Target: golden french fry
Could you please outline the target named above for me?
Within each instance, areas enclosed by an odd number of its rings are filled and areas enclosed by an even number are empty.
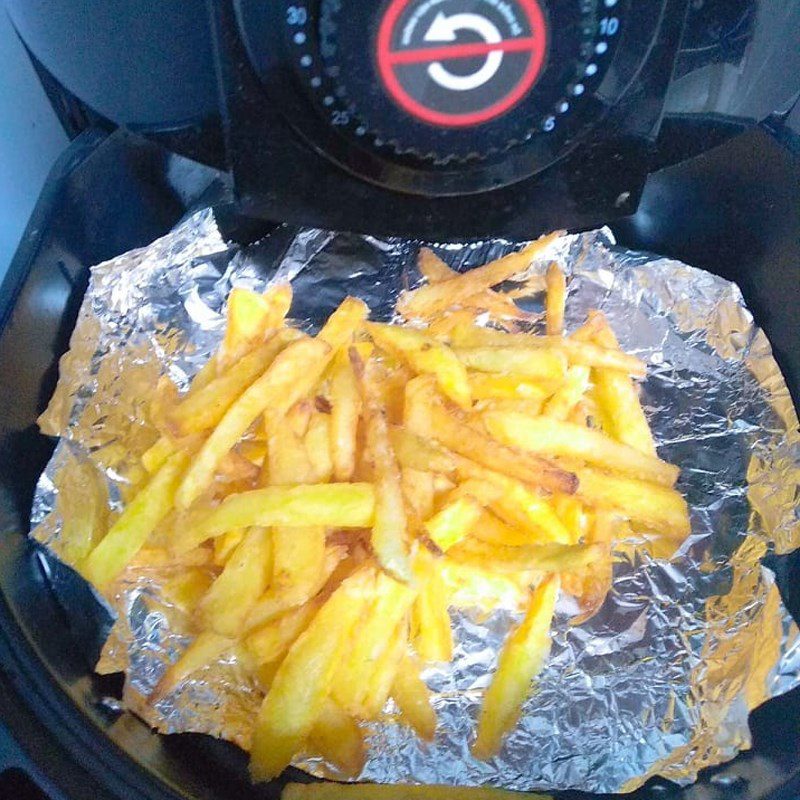
[[[299,400],[290,407],[285,416],[284,421],[289,428],[298,438],[302,438],[306,433],[313,409],[313,405],[307,397]],[[269,435],[269,430],[266,435]]]
[[[602,413],[606,431],[612,437],[648,455],[656,455],[654,441],[642,407],[636,387],[630,378],[623,372],[602,368],[596,368],[593,373],[594,395]],[[602,314],[596,314],[590,319],[598,321],[594,339],[598,344],[608,348],[618,348],[618,343],[615,335]]]
[[[56,509],[61,519],[61,532],[57,542],[59,556],[63,561],[80,570],[83,561],[106,532],[108,526],[109,504],[108,490],[105,478],[89,459],[77,459],[67,451],[67,462],[56,474],[54,481],[57,490]]]
[[[451,268],[430,249],[422,246],[419,251],[417,259],[417,265],[422,275],[431,283],[439,283],[457,277],[459,273]]]
[[[479,420],[482,414],[488,412],[498,412],[513,411],[531,416],[537,416],[541,413],[543,402],[529,399],[511,399],[505,398],[479,401],[474,406],[473,420]]]
[[[391,694],[399,708],[403,719],[417,734],[420,738],[426,741],[432,741],[434,737],[437,723],[436,715],[432,707],[430,691],[420,676],[421,667],[419,661],[413,654],[406,652],[398,667],[392,687]]]
[[[581,610],[580,614],[570,620],[571,625],[580,625],[584,623],[598,612],[611,588],[613,575],[613,564],[610,546],[606,545],[600,551],[597,559],[581,571],[570,573],[562,574],[562,589],[575,597]]]
[[[404,497],[412,512],[420,519],[425,519],[433,514],[435,492],[434,487],[434,473],[407,467],[403,467],[401,473],[401,483]]]
[[[532,537],[528,531],[507,524],[490,511],[484,511],[479,520],[475,523],[472,533],[475,537],[489,544],[501,546],[520,546],[535,543],[539,537]]]
[[[438,565],[431,556],[419,555],[416,566],[418,572],[419,590],[411,610],[411,635],[415,650],[421,659],[426,662],[450,661],[452,657],[453,643],[446,588],[442,580]]]
[[[276,526],[273,530],[274,562],[270,589],[276,593],[295,594],[302,598],[311,597],[310,593],[319,583],[325,568],[326,549],[325,528],[320,526],[294,527]]]
[[[418,391],[417,396],[424,418],[420,425],[416,417],[408,421],[409,427],[420,436],[432,436],[447,448],[464,457],[475,461],[488,468],[531,484],[553,491],[574,492],[576,481],[573,475],[538,457],[501,444],[480,430],[470,425],[459,410],[454,407],[446,407],[434,391]]]
[[[549,350],[561,354],[571,364],[620,370],[635,377],[645,377],[646,366],[640,359],[615,349],[603,347],[571,337],[551,336],[539,336],[528,334],[517,334],[473,326],[460,325],[454,328],[450,335],[451,345],[457,353],[461,349],[476,349],[481,350],[491,347],[501,348],[505,351],[539,349]],[[509,367],[506,372],[514,371]],[[485,371],[503,371],[494,369]]]
[[[323,603],[315,599],[303,605],[292,608],[248,634],[241,643],[247,658],[257,665],[273,662],[283,657],[289,648],[308,625]]]
[[[394,681],[404,654],[407,648],[408,636],[408,621],[405,617],[397,626],[387,647],[375,665],[370,676],[367,691],[361,705],[360,716],[367,720],[374,720],[379,718],[389,698]]]
[[[317,783],[288,783],[283,790],[280,800],[552,800],[548,795],[524,793],[485,787],[469,787],[442,785],[357,784]]]
[[[458,608],[476,608],[489,613],[499,607],[514,608],[520,610],[525,606],[530,589],[530,585],[540,578],[541,574],[533,570],[517,572],[494,572],[490,564],[483,564],[471,561],[459,561],[444,556],[440,569],[448,604]]]
[[[603,545],[575,545],[541,544],[506,547],[487,543],[476,538],[469,538],[459,543],[448,552],[448,556],[455,560],[484,565],[491,570],[502,573],[531,571],[546,572],[565,572],[578,570],[598,559],[602,551]]]
[[[353,563],[346,558],[347,552],[344,547],[336,546],[326,548],[322,569],[314,584],[295,588],[292,592],[267,590],[257,602],[250,612],[243,626],[244,631],[253,631],[279,617],[286,612],[303,604],[323,591],[327,584],[337,585],[354,571]]]
[[[163,579],[161,593],[164,601],[178,609],[186,615],[192,614],[202,598],[207,592],[216,575],[206,567],[186,567]]]
[[[479,719],[477,736],[472,748],[473,756],[485,760],[496,754],[505,735],[515,726],[523,704],[531,689],[531,683],[543,667],[549,655],[551,642],[549,630],[559,590],[559,580],[557,576],[551,576],[543,581],[533,593],[525,617],[522,622],[510,635],[501,652],[497,669],[485,696]]]
[[[217,469],[216,476],[221,482],[241,484],[249,484],[249,489],[258,477],[260,472],[259,468],[235,450],[231,450],[223,458],[220,462]]]
[[[352,297],[346,297],[328,319],[316,338],[328,343],[333,353],[341,348],[349,345],[355,333],[369,316],[369,309],[363,301]]]
[[[228,560],[220,576],[216,579],[198,607],[196,616],[202,628],[209,628],[220,635],[234,638],[239,634],[247,616],[264,591],[272,574],[273,558],[272,533],[268,530],[258,526],[249,529]]]
[[[475,498],[469,495],[465,495],[456,498],[424,523],[424,527],[430,539],[443,553],[467,536],[473,529],[483,512],[483,507]]]
[[[567,420],[571,412],[580,401],[588,388],[590,373],[590,368],[580,365],[573,365],[568,369],[563,383],[544,405],[542,410],[543,414],[557,420]]]
[[[354,367],[363,399],[366,428],[366,445],[372,457],[375,474],[374,495],[374,517],[371,540],[373,550],[382,567],[401,581],[409,582],[411,574],[406,512],[403,497],[399,467],[389,439],[389,429],[384,410],[379,403],[369,377],[364,371],[363,362],[358,361],[361,369]],[[358,356],[351,350],[351,356]]]
[[[221,372],[241,358],[271,330],[282,325],[292,301],[292,289],[288,283],[269,288],[263,295],[244,288],[234,287],[229,294],[227,308],[227,322],[225,336],[217,358],[217,371]]]
[[[258,439],[244,440],[239,443],[236,448],[239,454],[256,466],[261,468],[267,456],[268,448],[268,444],[266,440]]]
[[[562,457],[581,460],[593,465],[670,487],[674,485],[679,473],[678,468],[653,456],[647,455],[633,448],[615,441],[601,432],[565,422],[543,417],[533,418],[515,412],[501,413],[491,412],[481,416],[489,431],[496,439],[507,444],[514,443],[517,447],[541,456]]]
[[[207,548],[200,547],[177,554],[162,547],[155,547],[143,546],[129,563],[127,569],[136,570],[144,570],[151,569],[162,570],[172,568],[178,569],[202,566],[207,566],[213,563],[213,553]]]
[[[230,406],[221,421],[208,438],[190,466],[176,495],[176,503],[181,508],[188,508],[209,484],[220,461],[233,447],[260,414],[268,410],[271,419],[280,419],[293,404],[312,389],[327,365],[331,350],[327,343],[318,339],[301,339],[290,344],[276,356],[265,373],[246,389],[242,395]]]
[[[687,504],[682,496],[675,490],[664,486],[635,479],[607,473],[589,468],[582,468],[577,471],[579,483],[577,494],[588,504],[598,508],[615,510],[622,516],[632,521],[650,527],[652,531],[675,537],[683,538],[691,532],[691,528]]]
[[[169,666],[149,696],[148,701],[152,706],[169,694],[191,675],[216,661],[224,653],[234,647],[234,641],[211,631],[202,631],[183,652],[177,661]]]
[[[370,483],[341,483],[319,485],[273,486],[228,496],[218,507],[207,510],[195,520],[180,544],[184,549],[234,529],[254,526],[274,526],[299,527],[313,525],[342,528],[363,528],[372,525],[375,506],[375,490]]]
[[[366,757],[366,748],[363,734],[355,719],[342,709],[333,700],[329,699],[325,702],[308,738],[311,748],[329,762],[333,764],[347,776],[356,776],[363,768]]]
[[[213,562],[216,566],[224,567],[231,555],[244,537],[246,531],[243,529],[233,529],[218,537],[213,540],[214,550]]]
[[[332,404],[330,430],[334,480],[339,481],[346,481],[351,479],[355,470],[356,458],[358,423],[361,412],[361,398],[348,354],[344,349],[336,357],[332,371],[330,388]]]
[[[101,590],[120,573],[142,547],[154,529],[173,507],[176,491],[189,459],[187,453],[179,452],[172,455],[130,502],[105,536],[84,561],[83,576]]]
[[[416,372],[434,375],[441,392],[462,408],[468,410],[471,406],[471,398],[466,368],[448,347],[420,330],[394,325],[367,323],[366,328],[378,346],[403,358]]]
[[[180,437],[208,430],[216,426],[222,419],[228,409],[257,378],[261,376],[280,351],[291,341],[296,340],[302,336],[301,332],[285,329],[276,333],[266,342],[247,354],[200,390],[188,396],[174,408],[168,416],[168,420],[174,435]]]
[[[141,461],[147,472],[151,474],[157,471],[161,467],[168,457],[176,451],[177,447],[174,441],[171,437],[162,434],[156,441],[141,457]]]
[[[569,538],[565,543],[575,544],[586,536],[589,528],[589,521],[582,502],[574,495],[555,494],[551,499],[552,508],[569,533]]]
[[[285,485],[306,484],[314,483],[315,471],[310,459],[305,443],[292,429],[290,425],[277,425],[269,436],[267,457],[262,467],[261,483],[279,486]]]
[[[547,269],[545,278],[547,291],[545,307],[546,319],[546,331],[547,335],[561,336],[563,332],[564,319],[566,300],[566,277],[556,262],[552,262]]]
[[[456,467],[455,459],[445,450],[435,442],[416,434],[406,427],[396,426],[390,426],[389,431],[390,440],[398,461],[403,468],[442,473],[453,473]]]
[[[382,571],[378,576],[366,617],[359,626],[336,675],[336,680],[332,690],[332,696],[343,709],[355,715],[362,713],[367,702],[371,679],[376,668],[395,640],[399,624],[404,619],[415,597],[415,591]]]
[[[457,347],[452,350],[460,361],[469,369],[481,372],[505,374],[512,373],[525,378],[541,380],[560,380],[564,377],[567,366],[567,359],[563,352],[554,348],[534,347]]]
[[[550,392],[546,389],[546,384],[537,383],[525,377],[517,375],[470,372],[468,377],[471,393],[475,400],[515,399],[542,402]]]
[[[323,709],[332,687],[333,680],[353,628],[361,616],[374,579],[373,570],[363,569],[343,582],[317,613],[306,629],[293,644],[277,671],[260,709],[253,733],[251,750],[250,773],[254,781],[266,781],[278,775],[291,761],[311,732]]]
[[[562,232],[557,232],[541,238],[519,251],[478,268],[470,270],[454,278],[435,284],[429,284],[413,291],[403,293],[397,302],[397,310],[404,318],[426,317],[460,304],[462,300],[500,283],[525,270]]]
[[[315,412],[312,416],[303,442],[312,468],[313,482],[318,483],[325,483],[330,480],[333,473],[333,464],[331,456],[331,416],[325,413]]]

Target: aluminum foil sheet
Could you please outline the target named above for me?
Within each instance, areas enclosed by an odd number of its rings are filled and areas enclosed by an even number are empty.
[[[452,610],[457,644],[453,664],[426,672],[440,723],[435,742],[426,745],[395,721],[390,703],[384,720],[369,729],[369,757],[360,780],[494,785],[514,789],[578,789],[596,792],[629,792],[655,774],[686,784],[704,767],[725,761],[749,746],[748,711],[800,684],[799,632],[782,604],[772,573],[760,561],[769,552],[786,553],[800,545],[797,507],[800,460],[797,416],[765,335],[755,326],[736,285],[681,263],[619,249],[607,230],[561,238],[530,273],[541,274],[551,258],[558,258],[570,276],[566,328],[578,326],[592,307],[604,310],[625,349],[645,359],[650,367],[642,395],[662,457],[682,468],[679,486],[692,508],[692,534],[670,561],[621,545],[612,589],[599,613],[580,627],[569,624],[570,597],[562,596],[554,627],[552,656],[515,730],[497,757],[484,764],[468,753],[482,696],[508,628],[518,614],[512,589],[491,614],[469,607]],[[221,339],[225,298],[234,284],[262,289],[272,281],[292,279],[296,300],[291,315],[303,326],[313,330],[348,292],[367,300],[376,319],[390,319],[398,291],[419,281],[414,262],[419,243],[286,228],[243,250],[224,244],[209,210],[149,246],[95,267],[56,392],[41,422],[44,431],[61,439],[36,491],[31,535],[59,554],[59,490],[69,469],[90,466],[106,481],[111,509],[118,509],[138,470],[138,457],[156,436],[146,425],[144,410],[160,373],[185,386]],[[203,731],[246,746],[261,696],[230,656],[201,672],[153,709],[145,700],[169,662],[175,660],[193,635],[181,599],[181,576],[156,567],[120,578],[109,604],[117,616],[97,669],[128,672],[123,704],[161,732]],[[502,240],[435,247],[459,271],[509,252],[513,245]],[[319,776],[339,777],[329,765],[301,757],[297,765]]]

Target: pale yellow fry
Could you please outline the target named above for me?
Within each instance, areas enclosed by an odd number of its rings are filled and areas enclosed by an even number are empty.
[[[440,283],[427,285],[413,291],[403,293],[397,302],[397,311],[407,319],[430,316],[431,314],[460,304],[462,300],[500,283],[525,270],[538,255],[560,236],[560,231],[541,238],[519,251]]]
[[[434,481],[434,473],[427,471],[423,471],[412,468],[403,467],[401,471],[401,481],[404,498],[417,519],[425,519],[433,514],[435,496]]]
[[[193,377],[188,391],[186,397],[190,396],[193,393],[200,390],[218,375],[218,360],[216,354],[212,354],[208,360],[198,371]]]
[[[369,316],[369,309],[363,301],[352,297],[346,297],[329,318],[318,334],[317,338],[328,343],[334,353],[350,343],[354,334]]]
[[[213,540],[214,550],[213,562],[216,566],[224,567],[231,555],[242,540],[246,532],[244,529],[234,529],[218,537]]]
[[[379,718],[389,698],[395,678],[404,654],[407,648],[408,636],[408,622],[405,617],[397,626],[391,639],[384,652],[375,665],[369,680],[368,689],[362,702],[359,716],[367,720],[373,720]]]
[[[398,461],[403,468],[441,473],[451,473],[455,471],[456,465],[455,458],[434,441],[419,435],[405,427],[392,425],[389,429],[389,435],[391,443]]]
[[[183,567],[165,579],[161,585],[160,593],[166,603],[175,607],[188,616],[193,613],[199,602],[208,590],[215,576],[207,567]]]
[[[247,616],[268,585],[273,565],[273,548],[271,531],[260,527],[252,527],[245,535],[228,560],[222,572],[214,582],[197,609],[197,618],[202,628],[209,628],[221,635],[233,638],[239,634]]]
[[[255,439],[251,440],[243,440],[237,445],[236,450],[239,454],[258,467],[262,467],[267,455],[268,449],[268,444],[266,440],[260,439]]]
[[[490,469],[528,483],[552,491],[573,492],[577,483],[573,475],[555,466],[550,462],[516,448],[503,445],[478,428],[470,424],[463,413],[454,407],[446,407],[436,393],[419,391],[415,402],[419,403],[419,413],[407,423],[415,433],[421,436],[432,436],[448,449],[466,458],[473,460]]]
[[[313,409],[313,405],[308,398],[303,398],[295,403],[287,412],[284,420],[286,424],[297,438],[302,438],[306,433]]]
[[[234,640],[220,635],[211,631],[202,631],[181,654],[178,660],[169,666],[148,698],[148,702],[152,705],[170,693],[191,675],[216,661],[222,654],[234,647]]]
[[[80,460],[67,452],[67,463],[56,474],[54,481],[57,489],[56,510],[61,520],[61,531],[57,542],[59,555],[63,561],[78,568],[105,533],[108,525],[109,501],[106,479],[89,459]]]
[[[372,548],[381,566],[399,580],[407,582],[411,577],[406,513],[402,490],[400,471],[389,437],[389,429],[384,409],[380,404],[369,376],[355,369],[362,394],[366,427],[366,446],[372,458],[375,473],[374,496],[375,504],[371,540]]]
[[[551,800],[547,795],[524,793],[484,787],[468,787],[444,785],[398,785],[319,783],[288,783],[283,790],[280,800]]]
[[[333,366],[330,383],[331,418],[330,427],[331,446],[334,480],[339,481],[351,480],[355,469],[356,459],[358,424],[361,411],[361,398],[348,354],[344,349],[337,356]]]
[[[156,441],[141,457],[141,461],[148,473],[154,473],[161,467],[168,457],[176,451],[177,447],[173,439],[166,435],[161,435]]]
[[[303,336],[300,332],[289,329],[285,329],[272,336],[269,341],[261,345],[241,358],[227,370],[211,381],[202,389],[186,397],[167,417],[176,436],[185,436],[207,430],[217,425],[224,416],[226,411],[257,378],[261,376],[276,356],[289,342]]]
[[[666,486],[673,486],[679,474],[679,469],[675,466],[616,441],[599,431],[544,417],[534,418],[514,412],[493,412],[484,414],[482,418],[492,436],[507,444],[513,444],[521,449],[543,456],[579,459],[587,463]]]
[[[317,585],[324,570],[326,549],[325,539],[326,535],[325,528],[320,526],[290,527],[276,526],[273,530],[274,557],[272,579],[270,588],[276,592],[295,592],[304,597],[310,596],[309,592]]]
[[[534,347],[512,347],[490,346],[488,347],[457,347],[452,350],[465,366],[470,369],[488,373],[513,374],[526,378],[542,380],[561,380],[567,369],[567,360],[564,353],[554,348]]]
[[[270,330],[281,326],[291,304],[292,290],[288,283],[269,288],[263,295],[240,287],[235,287],[228,296],[226,333],[217,358],[217,371],[222,371],[240,358]]]
[[[419,591],[411,610],[411,635],[415,650],[421,659],[426,662],[448,662],[452,659],[453,640],[448,607],[447,591],[440,572],[438,563],[431,556],[421,557],[417,559]]]
[[[525,617],[522,622],[510,635],[501,652],[497,669],[485,696],[479,719],[476,739],[471,749],[476,758],[486,760],[497,753],[504,737],[516,724],[523,704],[531,690],[531,683],[543,667],[549,655],[551,643],[549,631],[559,590],[559,580],[557,576],[551,576],[541,583],[533,593]]]
[[[83,571],[83,576],[97,587],[102,589],[123,570],[144,544],[156,526],[172,509],[177,488],[189,459],[188,453],[179,452],[172,455],[131,501],[105,536],[87,557]]]
[[[516,334],[485,328],[462,325],[454,328],[450,335],[451,344],[457,353],[462,349],[482,349],[494,347],[508,351],[517,349],[526,351],[533,349],[553,351],[560,354],[568,360],[570,364],[578,364],[591,367],[600,367],[619,370],[636,377],[645,377],[646,365],[640,359],[616,349],[603,347],[571,337],[551,336],[540,336],[528,334]],[[485,371],[503,371],[494,369]],[[506,372],[515,371],[509,368]]]
[[[491,504],[492,510],[504,520],[513,526],[527,531],[533,542],[540,543],[572,544],[574,539],[570,531],[562,522],[547,499],[518,484],[510,485],[504,495]]]
[[[570,536],[568,543],[576,543],[584,538],[588,534],[589,521],[583,505],[580,499],[573,495],[556,494],[551,499],[551,503],[558,517],[569,532]]]
[[[612,436],[621,442],[649,455],[656,455],[655,444],[635,384],[624,372],[597,367],[593,373],[594,396],[600,408],[607,431]],[[594,338],[597,344],[610,348],[618,348],[618,343],[616,337],[602,314],[595,314],[592,319],[597,320],[598,328]]]
[[[499,398],[495,399],[478,401],[475,405],[472,419],[479,420],[482,414],[491,411],[514,411],[531,416],[539,416],[542,411],[543,402],[538,400],[513,398]]]
[[[500,573],[509,573],[530,571],[547,572],[563,572],[579,570],[599,558],[603,546],[598,544],[584,545],[539,544],[507,547],[491,544],[476,538],[469,538],[456,545],[448,552],[448,556],[455,560],[484,566],[488,569]]]
[[[313,482],[325,483],[331,479],[333,472],[333,462],[331,456],[331,416],[325,413],[315,412],[311,417],[307,431],[303,441],[312,468]]]
[[[545,384],[538,383],[522,376],[514,375],[506,375],[472,372],[468,376],[471,391],[474,400],[511,399],[519,399],[542,402],[550,392],[549,392]]]
[[[298,527],[310,525],[344,528],[368,528],[372,523],[375,505],[375,489],[369,483],[339,483],[321,485],[272,486],[228,496],[219,506],[206,511],[193,520],[191,531],[181,540],[181,547],[185,549],[231,530],[256,525]]]
[[[542,414],[557,420],[567,420],[571,412],[581,400],[588,387],[590,374],[590,368],[580,365],[573,365],[568,369],[563,383],[553,395],[547,400],[542,409]]]
[[[321,606],[321,602],[316,599],[301,606],[289,610],[255,630],[244,638],[242,645],[246,655],[255,665],[259,665],[272,662],[282,657],[293,643],[308,625]]]
[[[563,335],[564,317],[566,302],[566,279],[564,273],[556,262],[552,262],[547,269],[545,278],[546,282],[546,300],[545,304],[546,320],[546,334],[557,336]]]
[[[332,696],[342,708],[357,716],[363,709],[370,686],[370,680],[379,662],[392,643],[398,626],[405,617],[416,595],[414,590],[382,571],[378,576],[366,618],[362,621],[349,646],[349,650],[338,669]]]
[[[372,570],[364,569],[344,581],[322,607],[306,629],[294,643],[279,667],[260,709],[254,729],[251,750],[250,773],[254,781],[265,781],[277,776],[291,761],[309,735],[322,711],[352,629],[361,616],[373,577]]]
[[[400,710],[403,719],[417,734],[420,738],[426,741],[432,741],[435,735],[437,720],[431,701],[431,693],[420,675],[421,667],[419,661],[412,653],[406,652],[398,667],[392,688],[391,693]]]
[[[658,533],[683,538],[691,532],[691,528],[687,504],[683,497],[675,490],[664,486],[618,475],[613,475],[589,468],[577,469],[579,484],[577,494],[591,506],[615,510],[622,516],[634,522],[640,523]]]
[[[246,389],[242,395],[233,403],[194,459],[177,493],[176,501],[179,508],[188,508],[209,484],[219,463],[261,413],[269,410],[270,419],[280,419],[299,398],[309,393],[326,367],[331,350],[329,345],[318,339],[303,339],[290,344],[274,359],[265,373]]]
[[[279,486],[286,485],[314,483],[315,474],[304,440],[296,434],[290,425],[278,424],[269,434],[268,450],[267,457],[262,468],[261,483]]]
[[[318,575],[316,583],[312,585],[294,587],[291,591],[275,591],[268,589],[251,610],[242,628],[246,631],[253,631],[266,624],[271,622],[292,609],[302,605],[319,594],[328,583],[337,584],[337,575],[346,561],[347,551],[345,547],[327,547],[322,570]],[[342,573],[344,578],[354,571],[349,568],[346,572]]]
[[[311,731],[308,741],[312,749],[327,761],[335,765],[345,776],[354,777],[360,773],[364,765],[366,757],[366,749],[364,734],[354,718],[341,709],[333,700],[327,699]]]
[[[419,330],[395,325],[368,323],[366,327],[376,344],[383,349],[397,354],[406,361],[417,373],[433,374],[442,393],[463,409],[469,409],[471,405],[471,396],[466,369],[449,347]]]
[[[425,530],[430,539],[443,553],[450,548],[466,537],[473,529],[483,512],[483,507],[474,497],[467,495],[455,498],[424,523]]]

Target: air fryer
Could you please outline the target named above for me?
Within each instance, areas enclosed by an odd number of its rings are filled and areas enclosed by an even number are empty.
[[[89,593],[68,614],[56,592],[62,568],[26,538],[34,485],[54,446],[34,425],[55,387],[58,357],[65,351],[92,264],[153,240],[193,210],[212,205],[225,234],[246,244],[284,223],[444,240],[499,235],[526,239],[552,228],[584,229],[608,223],[622,245],[671,256],[735,281],[770,339],[796,404],[800,401],[800,110],[800,2],[769,0],[590,0],[586,2],[510,0],[505,5],[478,0],[359,2],[355,0],[298,0],[291,2],[169,0],[156,4],[10,0],[11,17],[71,142],[50,175],[0,293],[0,798],[277,798],[281,783],[250,786],[243,752],[227,743],[196,735],[158,736],[116,703],[122,680],[92,674],[104,617]],[[753,748],[729,763],[703,773],[696,785],[682,788],[654,778],[633,798],[791,798],[800,791],[800,689],[767,703],[752,714]],[[800,620],[800,555],[769,559],[788,609]]]

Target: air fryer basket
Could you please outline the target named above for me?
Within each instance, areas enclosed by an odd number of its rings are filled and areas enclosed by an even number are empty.
[[[131,714],[117,710],[113,701],[122,686],[118,676],[99,678],[91,673],[102,619],[88,592],[82,602],[81,625],[69,625],[51,585],[60,567],[44,557],[26,537],[33,488],[54,444],[38,433],[35,422],[55,386],[58,357],[66,350],[91,264],[146,243],[169,230],[189,209],[215,203],[221,223],[243,242],[264,234],[269,226],[229,215],[224,179],[215,172],[169,154],[127,133],[107,135],[88,131],[76,139],[54,169],[0,293],[0,795],[3,770],[22,770],[54,800],[127,800],[177,798],[276,798],[280,784],[252,787],[247,779],[245,754],[229,744],[198,735],[157,736]],[[720,274],[739,283],[754,314],[771,339],[796,404],[800,398],[800,162],[764,131],[752,131],[684,164],[664,170],[650,179],[638,214],[614,227],[620,242],[628,247],[655,251]],[[693,799],[792,797],[800,790],[800,689],[766,704],[751,716],[755,747],[729,764],[704,773],[696,785],[682,789],[655,779],[631,796]],[[800,620],[800,555],[771,559],[787,607]]]

